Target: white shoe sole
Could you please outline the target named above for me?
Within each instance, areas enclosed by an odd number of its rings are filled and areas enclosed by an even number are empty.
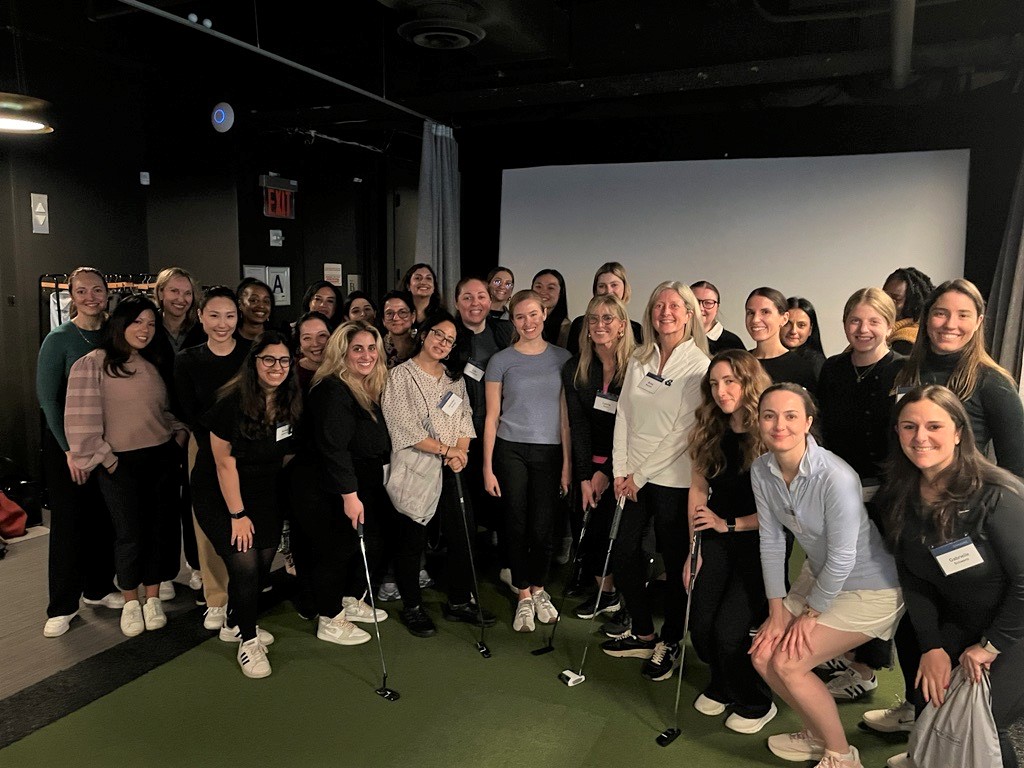
[[[777,747],[768,742],[768,748],[773,754],[781,759],[793,762],[799,762],[820,761],[824,755],[824,746],[819,750],[812,751],[802,750],[790,750],[783,747]]]
[[[363,637],[355,636],[336,637],[322,633],[318,630],[316,637],[323,641],[345,646],[351,646],[363,644],[370,641],[373,638],[367,633],[363,633]]]
[[[744,718],[734,713],[727,718],[725,722],[726,727],[735,732],[748,735],[757,733],[761,731],[765,725],[775,718],[778,713],[776,705],[773,702],[770,709],[763,717],[755,719]]]
[[[693,703],[694,709],[703,715],[712,717],[721,715],[727,710],[725,705],[702,694]]]

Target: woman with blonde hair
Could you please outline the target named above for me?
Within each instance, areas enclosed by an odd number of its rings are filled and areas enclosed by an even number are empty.
[[[595,273],[592,286],[592,296],[613,295],[628,307],[631,296],[631,288],[627,279],[625,269],[621,263],[613,261],[602,264]],[[577,317],[571,324],[567,340],[566,348],[572,355],[578,355],[581,350],[581,334],[586,323],[587,314]],[[627,323],[631,329],[635,344],[639,346],[643,338],[643,330],[641,324],[631,320]]]
[[[634,348],[634,341],[625,304],[613,292],[593,297],[588,305],[577,343],[580,352],[563,365],[562,378],[571,435],[574,479],[579,485],[581,504],[584,514],[591,510],[580,568],[596,585],[594,594],[582,601],[575,611],[578,618],[589,619],[598,613],[613,613],[621,607],[611,574],[602,581],[603,560],[615,505],[615,496],[610,487],[613,478],[611,459],[616,410],[626,370]]]
[[[602,644],[607,655],[646,659],[641,673],[650,680],[668,680],[679,659],[679,644],[683,639],[685,595],[682,579],[683,566],[688,550],[688,530],[681,510],[685,508],[691,480],[690,462],[686,450],[696,408],[700,403],[700,383],[709,366],[708,348],[696,299],[689,287],[679,281],[666,281],[654,288],[643,317],[644,343],[630,360],[617,409],[613,440],[614,496],[627,500],[613,554],[616,579],[633,617],[631,632]],[[660,639],[655,631],[652,610],[645,586],[647,563],[642,551],[643,540],[652,523],[665,564],[666,579],[664,613],[665,618]]]
[[[346,322],[332,333],[307,398],[301,436],[293,473],[293,521],[310,547],[310,575],[315,611],[319,615],[317,637],[327,642],[350,646],[368,641],[371,636],[352,622],[372,623],[375,613],[364,600],[368,587],[359,557],[358,524],[364,523],[372,574],[378,568],[385,541],[390,541],[398,519],[384,486],[384,468],[390,462],[391,443],[380,403],[388,373],[382,353],[383,343],[378,330],[359,322]],[[387,619],[387,613],[377,608],[377,621]]]
[[[1024,412],[1013,376],[993,359],[986,350],[983,330],[985,302],[976,285],[959,277],[939,285],[922,306],[922,326],[903,370],[897,375],[895,383],[898,388],[912,388],[921,384],[942,384],[954,392],[962,401],[970,419],[976,443],[983,452],[991,445],[995,452],[997,465],[1020,477],[1024,477]]]
[[[757,406],[761,394],[772,383],[756,359],[744,350],[729,349],[716,355],[701,382],[702,401],[696,412],[696,422],[690,434],[689,453],[692,464],[688,509],[690,535],[701,532],[702,546],[698,564],[700,578],[694,582],[691,611],[691,639],[698,656],[710,666],[710,682],[694,703],[695,710],[714,717],[732,708],[725,727],[743,734],[757,733],[778,713],[769,687],[755,671],[749,658],[750,627],[759,625],[768,615],[760,560],[757,511],[750,480],[750,465],[765,450],[758,427]],[[683,584],[690,584],[689,559],[683,571]]]

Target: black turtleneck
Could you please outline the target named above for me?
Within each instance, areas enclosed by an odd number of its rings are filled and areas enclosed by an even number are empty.
[[[990,442],[995,452],[996,464],[1019,477],[1024,477],[1024,408],[1015,386],[1004,376],[992,368],[984,367],[979,372],[977,385],[971,397],[963,402],[971,423],[977,445],[980,450],[986,451]],[[947,384],[963,352],[943,355],[928,351],[920,373],[921,384]]]

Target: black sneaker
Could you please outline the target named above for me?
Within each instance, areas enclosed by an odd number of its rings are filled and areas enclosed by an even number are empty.
[[[605,654],[615,657],[625,657],[650,659],[654,654],[658,641],[656,636],[649,640],[643,640],[630,633],[626,633],[616,638],[604,642],[600,645]]]
[[[429,616],[424,610],[422,606],[417,606],[404,609],[399,612],[399,618],[411,634],[417,637],[429,637],[436,634],[436,628],[434,623]]]
[[[680,656],[680,646],[676,643],[658,642],[651,657],[643,663],[642,674],[645,678],[654,681],[663,681],[671,678]]]
[[[600,632],[611,638],[615,638],[630,631],[631,627],[631,617],[627,607],[622,607],[619,611],[611,616],[609,620],[600,626]]]
[[[598,602],[596,593],[581,603],[575,610],[575,615],[580,619],[588,620],[600,614],[612,614],[619,610],[621,606],[618,590],[608,592],[602,591],[600,594],[600,600]]]
[[[491,627],[496,623],[496,619],[494,615],[485,609],[481,608],[479,610],[475,604],[467,602],[462,604],[454,604],[446,603],[442,606],[442,610],[445,620],[469,623],[480,627],[482,618],[482,623],[484,627]]]

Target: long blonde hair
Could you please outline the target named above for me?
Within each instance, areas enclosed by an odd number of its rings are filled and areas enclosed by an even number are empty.
[[[313,376],[312,386],[329,377],[336,377],[347,385],[358,403],[376,421],[374,406],[379,404],[388,374],[386,365],[382,339],[378,330],[374,327],[361,321],[348,321],[337,328],[327,342],[322,363]],[[346,357],[354,336],[362,332],[369,333],[373,338],[378,350],[378,359],[371,372],[364,378],[358,376],[348,368]]]
[[[915,387],[921,384],[920,373],[931,346],[927,331],[928,318],[936,302],[946,293],[957,292],[968,297],[975,306],[979,320],[983,318],[985,311],[985,302],[980,292],[974,284],[962,278],[958,278],[943,283],[934,289],[923,305],[919,321],[920,329],[908,360],[895,379],[895,387],[911,386]],[[966,401],[973,395],[983,368],[987,368],[1004,377],[1017,388],[1013,375],[997,363],[985,350],[984,327],[979,321],[979,327],[963,349],[959,360],[945,385],[962,400]]]
[[[589,338],[588,316],[606,307],[624,324],[623,331],[617,340],[614,352],[615,364],[615,372],[612,382],[615,386],[621,386],[629,359],[633,352],[634,340],[631,325],[625,305],[619,298],[611,294],[592,297],[587,307],[579,338],[579,361],[574,376],[573,383],[577,388],[588,384],[590,367],[595,354]]]
[[[719,363],[726,363],[731,367],[733,375],[741,382],[742,400],[738,407],[742,414],[743,434],[741,438],[744,471],[748,470],[755,459],[765,451],[759,428],[758,405],[761,395],[772,383],[759,361],[750,353],[744,350],[729,349],[721,351],[712,359],[708,369],[701,381],[702,402],[695,411],[696,421],[690,433],[688,449],[694,471],[706,478],[716,477],[725,467],[725,456],[721,446],[723,437],[731,427],[730,422],[731,416],[724,413],[714,400],[710,384],[711,370]]]
[[[623,303],[628,304],[631,297],[631,288],[627,278],[625,269],[622,264],[616,261],[613,261],[604,263],[600,266],[594,276],[592,287],[592,294],[596,295],[598,279],[605,274],[611,274],[616,276],[622,281],[623,287],[623,295],[622,299]]]
[[[163,292],[170,280],[180,277],[184,277],[190,282],[193,293],[193,300],[188,310],[180,331],[189,331],[198,321],[198,305],[201,291],[196,281],[188,271],[179,267],[169,267],[160,271],[157,276],[154,289],[154,301],[162,314],[163,309],[162,304]]]
[[[650,297],[644,312],[643,321],[643,343],[634,354],[641,363],[646,363],[655,353],[657,338],[651,319],[653,308],[661,292],[668,289],[675,291],[680,297],[687,309],[691,313],[691,317],[686,326],[685,340],[692,338],[695,344],[706,356],[710,357],[709,348],[700,315],[698,303],[691,289],[680,281],[664,281],[655,288]]]

